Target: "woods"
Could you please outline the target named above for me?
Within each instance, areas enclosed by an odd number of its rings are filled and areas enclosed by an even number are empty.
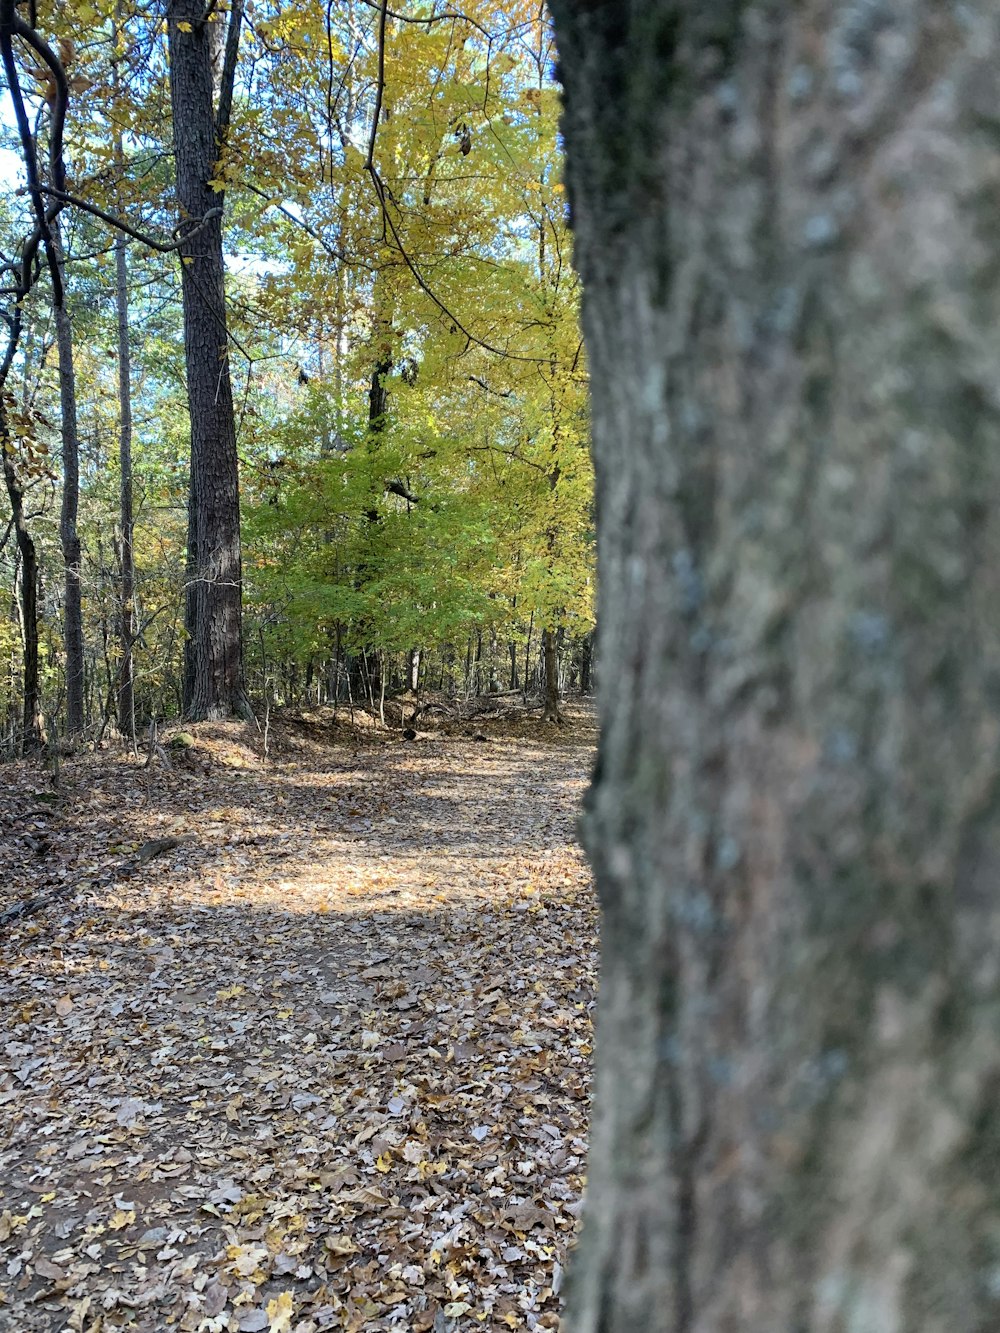
[[[363,0],[332,6],[204,6],[179,1],[152,12],[117,4],[8,9],[5,74],[24,123],[4,162],[11,182],[0,227],[9,273],[23,273],[5,385],[11,426],[4,452],[11,520],[0,549],[0,572],[11,596],[4,622],[0,715],[5,756],[133,734],[151,719],[255,717],[272,704],[339,702],[376,708],[386,692],[432,687],[447,697],[519,689],[557,722],[559,692],[579,677],[592,629],[592,481],[587,440],[586,378],[557,147],[558,96],[549,21],[539,6],[477,4],[455,12],[403,17]]]
[[[18,1331],[249,1333],[562,1328],[567,1333],[936,1333],[997,1327],[998,863],[1000,444],[994,369],[1000,325],[996,230],[999,22],[989,3],[586,0],[461,5],[170,0],[152,10],[85,0],[50,8],[0,0],[0,53],[10,102],[4,203],[0,441],[9,514],[2,536],[0,825],[12,849],[2,924],[0,1104],[14,1129],[0,1156],[0,1304],[18,1310]],[[580,823],[601,909],[593,1104],[589,1104],[594,904],[568,830],[591,755],[588,700],[597,669],[601,736]]]

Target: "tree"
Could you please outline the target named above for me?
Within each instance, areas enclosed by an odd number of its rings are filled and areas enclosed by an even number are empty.
[[[987,1330],[1000,1318],[996,1127],[1000,824],[1000,624],[995,601],[1000,540],[1000,430],[994,369],[1000,345],[1000,273],[993,223],[1000,158],[996,88],[1000,30],[988,0],[955,7],[919,0],[859,5],[733,0],[552,0],[564,80],[568,173],[591,371],[598,496],[602,740],[585,822],[603,910],[603,961],[588,1207],[569,1305],[572,1333]]]
[[[84,729],[84,646],[81,567],[82,558],[78,522],[80,490],[79,465],[79,445],[76,378],[73,355],[73,325],[66,299],[66,266],[60,225],[57,217],[50,223],[54,250],[61,274],[61,281],[53,312],[56,334],[60,391],[60,419],[62,450],[62,497],[60,517],[60,531],[64,568],[63,640],[66,663],[66,711],[67,731],[72,736],[78,736]]]
[[[117,710],[119,729],[136,751],[134,642],[136,635],[135,599],[135,526],[134,522],[133,431],[131,368],[132,363],[129,327],[129,284],[127,239],[120,230],[115,237],[115,310],[116,314],[119,463],[120,589],[118,624],[121,659],[119,668]],[[112,31],[116,52],[124,45],[124,8],[121,0],[116,0]],[[119,180],[124,179],[125,155],[122,132],[119,125],[113,134],[113,154]],[[121,94],[121,60],[116,58],[112,72],[113,93],[117,99]]]
[[[7,334],[0,362],[0,455],[20,562],[20,610],[23,651],[21,747],[26,754],[40,751],[45,743],[39,676],[38,593],[38,554],[25,509],[26,476],[38,473],[41,449],[31,416],[17,410],[6,386],[19,350],[24,323],[24,306],[41,270],[40,254],[45,256],[57,309],[63,303],[63,287],[56,240],[52,229],[64,205],[58,198],[47,202],[42,189],[37,142],[31,131],[21,87],[16,55],[16,42],[29,49],[39,62],[37,68],[46,83],[51,100],[48,151],[48,176],[55,190],[65,187],[62,135],[69,89],[62,63],[54,51],[17,12],[15,0],[0,0],[0,59],[17,126],[31,206],[31,227],[19,243],[14,256],[0,256],[5,302],[1,317]],[[19,468],[17,456],[18,439],[26,456]]]
[[[185,355],[191,428],[191,461],[188,539],[188,580],[186,626],[189,638],[185,684],[185,712],[193,719],[214,719],[249,713],[243,684],[242,585],[238,463],[229,352],[222,231],[225,161],[242,13],[241,0],[232,3],[217,97],[212,47],[217,16],[199,0],[169,0],[167,12],[177,194],[185,243],[181,249]]]

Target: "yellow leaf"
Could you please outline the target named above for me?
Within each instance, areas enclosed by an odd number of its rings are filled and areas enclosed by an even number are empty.
[[[342,1235],[328,1235],[324,1242],[326,1249],[332,1253],[342,1255],[351,1255],[359,1252],[359,1248],[350,1236]]]
[[[134,1211],[125,1211],[120,1209],[115,1211],[108,1225],[110,1230],[116,1231],[121,1230],[128,1226],[135,1221],[136,1215]]]
[[[193,30],[192,23],[185,21],[179,21],[176,26],[180,32],[191,33]]]
[[[266,1310],[270,1323],[269,1333],[290,1333],[293,1310],[293,1299],[290,1292],[286,1291],[267,1303]]]
[[[379,1172],[385,1173],[392,1169],[392,1159],[390,1153],[384,1153],[379,1156],[375,1162],[376,1167]]]

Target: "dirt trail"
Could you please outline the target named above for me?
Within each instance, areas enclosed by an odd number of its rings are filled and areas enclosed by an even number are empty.
[[[27,767],[0,771],[0,836],[11,877],[0,889],[0,907],[41,895],[50,905],[0,929],[0,1331],[316,1333],[320,1330],[556,1328],[563,1263],[579,1207],[587,1104],[595,919],[588,875],[572,834],[594,740],[588,713],[557,733],[334,744],[304,725],[266,770],[232,729],[196,728],[195,745],[169,773],[98,757],[65,765],[56,799]],[[174,838],[178,843],[141,861],[142,846]]]

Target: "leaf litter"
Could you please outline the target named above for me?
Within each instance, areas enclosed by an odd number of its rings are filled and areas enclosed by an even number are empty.
[[[368,737],[361,743],[298,742],[264,767],[239,727],[200,726],[187,764],[165,772],[98,755],[65,764],[55,793],[25,764],[0,773],[0,834],[10,875],[0,892],[0,1331],[255,1333],[401,1329],[417,1332],[558,1328],[562,1276],[579,1215],[584,1166],[596,952],[596,905],[573,829],[594,740],[589,713],[555,734],[514,726],[483,745],[443,735],[418,744]],[[152,859],[139,856],[149,842],[170,843]]]

